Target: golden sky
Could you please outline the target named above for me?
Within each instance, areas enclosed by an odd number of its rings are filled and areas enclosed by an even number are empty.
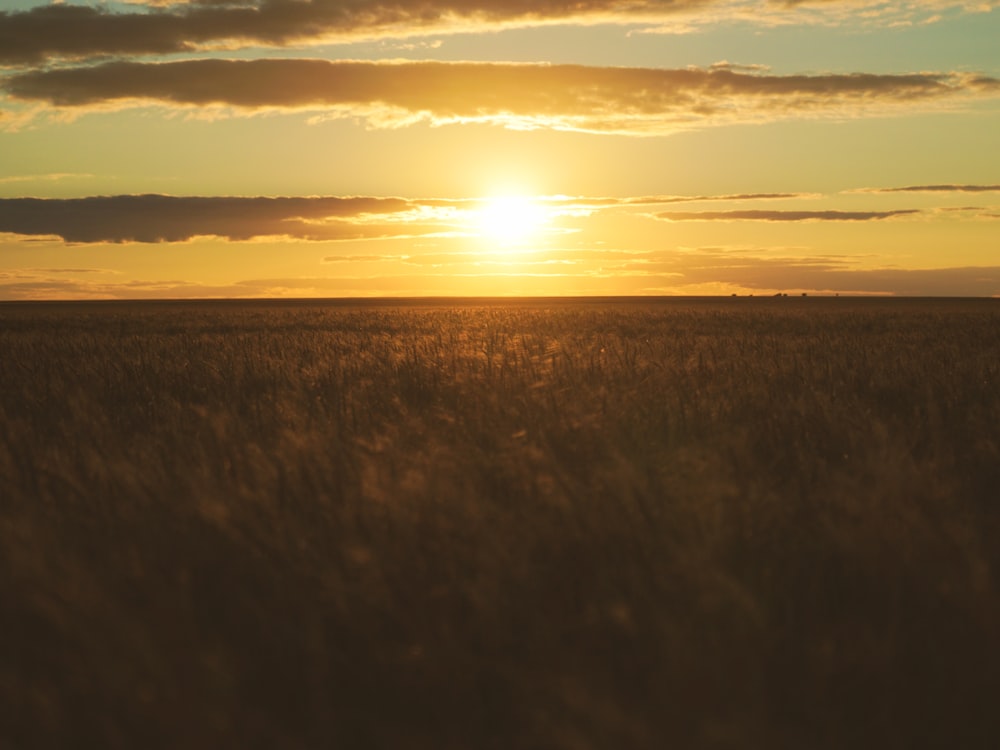
[[[161,0],[146,2],[4,0],[0,12],[0,299],[403,295],[774,294],[772,293],[1000,296],[1000,0],[657,0]]]

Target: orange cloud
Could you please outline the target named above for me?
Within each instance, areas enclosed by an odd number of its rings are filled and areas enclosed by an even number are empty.
[[[695,127],[809,117],[854,117],[950,106],[963,99],[1000,96],[1000,80],[966,73],[768,75],[727,69],[671,69],[604,67],[548,64],[330,61],[311,59],[205,60],[153,64],[116,62],[89,67],[30,71],[9,77],[4,86],[12,98],[72,108],[131,106],[153,103],[172,106],[233,108],[238,111],[289,110],[320,112],[330,116],[365,116],[375,126],[396,127],[426,120],[435,124],[483,122],[518,128],[546,128],[600,133],[661,134]]]

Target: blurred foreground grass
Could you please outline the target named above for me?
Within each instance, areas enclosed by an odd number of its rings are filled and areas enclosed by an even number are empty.
[[[1000,306],[994,302],[849,301],[808,299],[601,304],[536,303],[374,306],[253,304],[9,305],[0,307],[0,739],[2,747],[203,748],[989,748],[1000,746],[1000,543]]]

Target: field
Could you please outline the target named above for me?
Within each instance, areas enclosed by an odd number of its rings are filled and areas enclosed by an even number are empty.
[[[704,300],[104,303],[0,305],[0,744],[4,748],[349,748],[624,750],[632,748],[1000,748],[1000,300],[710,299]]]

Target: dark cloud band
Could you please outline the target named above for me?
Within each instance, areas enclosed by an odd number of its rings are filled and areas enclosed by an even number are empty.
[[[485,201],[477,199],[370,197],[208,197],[149,194],[57,199],[27,198],[0,198],[0,233],[28,236],[56,236],[73,243],[114,242],[180,242],[204,235],[236,241],[267,237],[322,241],[421,236],[467,232]],[[875,211],[799,210],[661,211],[650,216],[667,221],[757,221],[780,222],[826,221],[871,221],[924,214],[918,209]],[[538,198],[534,201],[555,216],[587,212],[660,205],[689,200],[767,199],[773,197],[797,197],[800,193],[729,196],[661,196],[609,198],[565,197]]]
[[[546,0],[322,0],[259,0],[243,3],[194,2],[141,12],[116,13],[105,9],[66,5],[49,5],[22,12],[0,13],[0,63],[34,63],[50,57],[155,54],[190,51],[207,45],[250,46],[276,46],[338,38],[405,36],[475,27],[497,27],[505,24],[528,25],[564,20],[627,17],[639,22],[714,4],[719,0]]]
[[[196,1],[157,4],[164,7],[135,12],[114,12],[105,8],[55,4],[20,12],[0,12],[0,63],[36,63],[48,58],[175,53],[211,46],[277,46],[362,37],[398,37],[463,30],[559,23],[607,23],[662,24],[678,17],[686,21],[736,17],[763,22],[773,19],[831,22],[835,17],[860,17],[858,3],[847,0],[818,0],[809,3],[796,0],[251,0],[228,2]],[[924,17],[946,7],[977,9],[997,7],[997,0],[921,0],[897,0],[880,4],[879,17],[888,22]]]
[[[277,46],[332,37],[403,36],[474,26],[527,25],[556,21],[621,19],[636,22],[649,21],[718,4],[719,0],[545,0],[393,0],[262,0],[254,3],[229,5],[193,3],[149,12],[115,13],[96,8],[62,5],[43,6],[22,13],[0,13],[0,62],[31,63],[55,56],[82,57],[97,55],[184,52],[215,42],[228,42],[231,46],[264,45]]]
[[[27,198],[0,199],[0,232],[34,236],[58,236],[68,242],[170,242],[185,241],[197,236],[217,236],[236,241],[268,236],[282,236],[312,240],[355,239],[406,234],[414,230],[403,222],[392,225],[391,220],[415,208],[411,202],[399,198],[339,197],[296,198],[292,197],[180,197],[160,195],[126,195],[72,199],[49,199]]]
[[[596,67],[577,65],[486,63],[325,61],[312,59],[204,60],[161,63],[115,62],[89,67],[32,71],[9,77],[4,88],[16,99],[80,108],[155,102],[172,106],[224,106],[246,111],[273,109],[324,111],[333,115],[367,116],[374,124],[399,125],[423,120],[436,123],[485,122],[521,127],[637,134],[656,134],[705,125],[765,121],[792,117],[857,116],[917,107],[946,106],[959,98],[1000,96],[1000,80],[962,73],[846,74],[775,76],[724,69],[675,69]]]

